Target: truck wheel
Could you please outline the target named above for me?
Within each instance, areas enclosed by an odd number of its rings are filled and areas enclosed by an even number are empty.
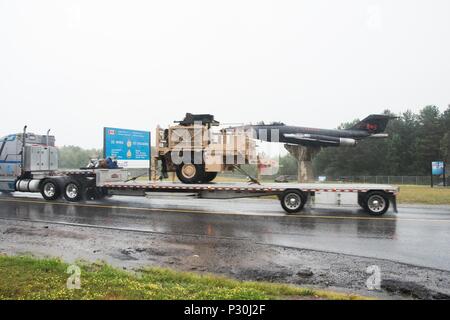
[[[205,175],[204,166],[205,165],[198,165],[189,163],[185,164],[184,163],[177,167],[176,174],[179,180],[183,183],[188,184],[201,183],[203,180]]]
[[[376,216],[380,216],[387,212],[388,209],[390,204],[389,199],[384,192],[375,191],[373,192],[369,192],[366,196],[365,200],[364,207],[369,214],[372,215]]]
[[[301,211],[306,203],[306,195],[300,191],[296,190],[288,190],[283,193],[283,194],[280,199],[283,209],[288,213],[297,213]]]
[[[83,190],[82,185],[78,182],[74,180],[71,180],[65,184],[63,191],[63,195],[66,200],[72,202],[77,202],[81,200],[83,196]]]
[[[45,200],[52,201],[53,201],[59,198],[61,194],[60,186],[59,185],[55,180],[49,179],[44,181],[43,181],[40,187],[40,192],[42,196]]]
[[[205,177],[203,181],[205,183],[207,183],[211,182],[217,177],[218,173],[219,172],[206,172],[205,175]]]

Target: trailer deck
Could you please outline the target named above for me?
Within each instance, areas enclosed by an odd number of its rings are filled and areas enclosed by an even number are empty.
[[[273,196],[278,197],[284,210],[288,213],[296,213],[302,210],[306,203],[313,205],[317,203],[326,203],[340,206],[357,203],[368,212],[373,215],[383,215],[388,209],[391,203],[395,212],[397,212],[396,199],[399,188],[391,185],[365,184],[335,184],[313,183],[297,184],[299,183],[277,184],[229,183],[189,184],[155,181],[101,182],[101,178],[97,178],[97,187],[106,189],[109,194],[119,195],[144,196],[153,193],[190,194],[199,198],[218,199],[228,199]]]
[[[228,183],[191,184],[185,184],[177,182],[145,181],[131,181],[129,182],[112,182],[96,184],[100,187],[104,187],[113,190],[144,190],[149,192],[170,191],[190,192],[203,191],[231,191],[275,193],[281,193],[290,189],[294,189],[306,192],[352,192],[356,193],[363,192],[368,192],[372,190],[377,190],[395,194],[398,192],[399,188],[391,185],[373,184],[328,184],[310,183],[300,184],[296,183],[282,184],[266,184]]]

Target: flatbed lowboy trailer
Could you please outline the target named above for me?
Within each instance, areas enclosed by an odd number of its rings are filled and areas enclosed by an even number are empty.
[[[59,171],[45,177],[40,184],[40,191],[45,200],[55,200],[62,195],[67,201],[74,202],[92,199],[99,199],[107,195],[144,196],[150,196],[159,193],[184,195],[207,199],[228,199],[275,196],[279,199],[282,207],[288,214],[299,213],[305,205],[324,204],[336,206],[345,206],[358,204],[367,212],[372,215],[382,215],[392,206],[397,213],[396,196],[399,191],[398,187],[388,185],[370,184],[326,184],[322,183],[298,184],[294,183],[284,184],[268,184],[228,183],[193,184],[173,183],[154,181],[129,181],[128,171],[124,169],[91,169],[93,170]]]
[[[398,188],[389,185],[343,184],[265,184],[229,183],[195,184],[188,185],[180,183],[150,182],[134,182],[130,183],[116,182],[100,182],[98,186],[107,190],[108,194],[135,196],[149,196],[154,193],[186,194],[206,199],[229,199],[259,197],[276,196],[280,201],[282,207],[288,214],[299,213],[307,203],[311,205],[318,204],[326,204],[340,206],[358,204],[367,212],[372,215],[383,215],[389,208],[391,204],[395,212],[397,212],[396,199]]]

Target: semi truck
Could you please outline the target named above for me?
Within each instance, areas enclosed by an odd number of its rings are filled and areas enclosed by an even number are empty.
[[[147,181],[139,181],[131,176],[130,170],[119,168],[110,169],[97,167],[74,170],[59,170],[58,165],[58,153],[55,144],[55,137],[49,134],[43,135],[28,133],[25,127],[22,133],[10,134],[0,139],[0,192],[6,193],[17,192],[25,192],[40,193],[46,201],[55,201],[61,198],[70,202],[88,201],[96,199],[103,199],[107,196],[118,195],[151,197],[159,193],[194,196],[201,198],[226,200],[227,199],[274,196],[279,199],[281,206],[287,214],[294,214],[300,212],[305,205],[326,204],[340,206],[353,205],[357,204],[371,215],[380,216],[387,212],[390,207],[397,213],[396,198],[400,188],[391,185],[369,184],[288,183],[282,184],[234,183],[193,183],[189,184],[151,180]]]

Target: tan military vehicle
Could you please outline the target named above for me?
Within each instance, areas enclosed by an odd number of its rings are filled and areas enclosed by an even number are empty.
[[[162,177],[167,178],[167,172],[175,172],[180,181],[188,184],[213,182],[219,172],[231,171],[245,164],[256,164],[257,159],[255,142],[244,130],[232,128],[213,131],[213,127],[217,127],[221,124],[214,119],[214,115],[202,114],[195,115],[188,113],[184,119],[175,125],[165,129],[158,127],[156,133],[156,147],[155,162],[161,161]]]

